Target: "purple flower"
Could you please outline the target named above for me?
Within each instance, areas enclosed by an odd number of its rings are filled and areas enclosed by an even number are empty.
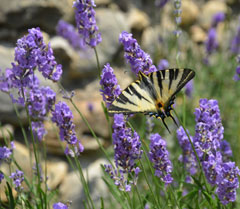
[[[60,202],[56,203],[53,204],[53,209],[68,209],[68,206]]]
[[[114,156],[116,168],[113,168],[112,165],[105,165],[105,170],[115,182],[115,184],[120,190],[128,192],[131,191],[131,184],[136,185],[139,174],[141,170],[136,166],[136,160],[140,159],[143,151],[141,149],[141,143],[139,139],[139,135],[134,131],[133,134],[131,129],[126,127],[126,123],[124,119],[124,114],[114,114],[114,122],[113,127],[114,131],[112,135],[114,147]],[[128,180],[128,175],[132,173],[131,177],[133,177],[131,181]]]
[[[26,100],[26,102],[28,105],[29,114],[31,118],[32,122],[32,129],[35,135],[40,141],[46,133],[43,123],[43,122],[46,118],[49,112],[52,110],[56,100],[56,95],[54,91],[49,87],[42,87],[36,86],[35,88],[31,89],[30,90],[28,94],[29,94]]]
[[[190,99],[192,97],[193,87],[193,80],[191,80],[186,84],[185,89],[185,93]]]
[[[216,192],[223,205],[236,200],[236,190],[239,184],[238,179],[239,171],[238,167],[236,167],[234,162],[226,162],[232,154],[229,144],[223,140],[223,132],[224,130],[221,121],[220,113],[217,100],[200,99],[200,107],[196,109],[195,113],[196,119],[196,133],[194,139],[194,145],[196,149],[197,153],[202,164],[205,175],[207,179],[210,184],[217,187]]]
[[[67,40],[71,45],[74,49],[78,50],[83,49],[85,48],[85,44],[84,40],[81,35],[77,32],[74,26],[68,23],[63,20],[60,20],[56,28],[57,34],[61,36]]]
[[[15,184],[15,190],[19,192],[24,188],[22,187],[21,186],[22,181],[23,183],[24,177],[24,173],[22,171],[18,170],[16,170],[15,174],[14,172],[10,175],[12,176],[8,176],[12,179],[13,179],[13,183]]]
[[[217,35],[216,30],[215,28],[211,28],[208,32],[208,36],[206,42],[205,41],[206,51],[208,55],[209,55],[213,53],[216,49],[218,46],[217,37],[216,39]]]
[[[19,77],[20,80],[23,77],[27,78],[29,76],[33,74],[33,70],[37,67],[40,72],[42,72],[43,76],[53,81],[57,81],[59,76],[62,72],[61,65],[58,66],[49,43],[48,46],[44,43],[42,34],[39,28],[33,28],[28,30],[29,34],[25,36],[17,41],[17,46],[15,49],[15,61],[18,63],[15,67],[15,71],[14,75]],[[28,69],[28,73],[25,71]]]
[[[212,23],[211,27],[215,27],[216,28],[219,23],[224,21],[225,19],[225,14],[223,12],[219,12],[215,14],[212,19]]]
[[[0,185],[1,183],[4,178],[4,174],[0,171]]]
[[[199,104],[200,102],[200,107],[195,109],[195,119],[197,123],[196,126],[196,133],[194,139],[194,144],[196,148],[196,150],[199,156],[200,160],[204,160],[204,153],[212,153],[215,155],[218,150],[220,149],[220,142],[222,142],[224,129],[221,122],[220,110],[219,109],[217,100],[214,100],[200,99]]]
[[[197,163],[196,158],[193,151],[187,135],[184,130],[182,126],[177,130],[177,136],[180,146],[182,149],[183,153],[179,158],[180,161],[184,163],[184,166],[187,171],[192,175],[196,174],[198,166]],[[193,142],[193,137],[190,136],[191,141]]]
[[[240,65],[236,67],[236,72],[233,78],[233,80],[238,81],[240,80]]]
[[[99,29],[97,25],[96,26],[95,12],[93,8],[94,7],[96,6],[93,0],[77,0],[73,2],[73,7],[75,7],[75,18],[78,30],[78,32],[82,35],[85,42],[87,44],[92,47],[96,47],[102,40],[101,35],[101,33],[99,33]]]
[[[146,74],[157,71],[156,67],[154,66],[152,61],[149,55],[142,50],[137,42],[137,40],[133,38],[132,39],[132,34],[124,31],[120,34],[119,39],[120,43],[122,43],[125,51],[124,56],[128,63],[130,63],[132,71],[137,75],[139,72],[140,71]]]
[[[65,102],[58,102],[55,106],[54,112],[53,110],[52,113],[52,121],[56,123],[60,130],[60,138],[63,142],[64,140],[75,150],[72,150],[67,147],[65,151],[66,154],[70,154],[71,156],[75,155],[79,155],[82,151],[83,153],[84,148],[80,142],[77,138],[75,130],[75,126],[72,121],[73,117],[72,113],[70,109]]]
[[[158,66],[158,70],[164,70],[168,68],[169,66],[169,64],[167,60],[165,59],[161,59],[159,62]]]
[[[237,29],[236,34],[233,39],[231,43],[231,47],[230,45],[232,53],[236,54],[240,54],[240,17],[239,19],[239,25]]]
[[[224,162],[228,161],[231,156],[232,158],[232,151],[229,143],[225,140],[221,141],[220,145],[220,149],[223,159]]]
[[[233,202],[236,201],[236,189],[239,188],[239,184],[238,177],[240,175],[239,168],[235,166],[235,163],[233,162],[225,162],[227,163],[222,163],[222,168],[220,173],[219,174],[218,179],[219,183],[216,191],[221,202],[221,203],[225,205],[229,203],[229,202]]]
[[[0,148],[0,163],[3,161],[7,163],[10,163],[11,161],[11,157],[13,150],[15,147],[13,140],[11,143],[11,148],[5,147],[7,146],[1,147]]]
[[[155,0],[155,6],[161,8],[163,8],[169,0]]]
[[[156,133],[157,134],[151,134],[150,139],[150,147],[149,158],[152,163],[153,161],[155,171],[155,175],[159,177],[165,184],[170,184],[173,180],[173,178],[171,176],[172,168],[172,164],[170,160],[169,159],[169,154],[166,148],[166,142],[162,139],[160,135]]]
[[[28,97],[30,90],[35,88],[39,86],[39,81],[34,72],[38,69],[46,79],[47,78],[53,81],[59,81],[62,71],[61,65],[58,65],[53,54],[53,52],[49,44],[48,46],[44,43],[42,34],[39,28],[33,28],[28,30],[29,33],[17,41],[17,45],[15,49],[15,61],[12,65],[12,67],[5,70],[5,75],[1,75],[0,80],[0,89],[5,92],[9,93],[12,98],[13,102],[17,103],[21,105],[25,105],[24,98]],[[15,98],[11,93],[11,89],[17,89],[18,93],[18,98]]]
[[[111,104],[115,99],[115,98],[119,96],[121,92],[120,86],[118,84],[117,79],[112,68],[111,67],[109,63],[107,63],[104,67],[102,71],[101,77],[100,84],[102,87],[103,88],[99,91],[102,92],[103,99],[106,103],[106,105],[108,108]]]
[[[106,171],[114,181],[114,184],[120,189],[118,190],[129,192],[131,191],[131,184],[134,182],[128,182],[126,174],[121,171],[123,170],[118,170],[117,168],[113,168],[112,165],[104,165],[105,169],[105,173]]]
[[[132,134],[131,128],[127,128],[124,119],[124,115],[122,114],[115,114],[114,117],[114,122],[113,127],[114,131],[112,135],[113,139],[114,149],[114,157],[116,166],[118,167],[120,166],[123,172],[133,172],[136,165],[135,161],[141,158],[142,152],[141,147],[141,143],[140,141],[139,136],[135,130]]]

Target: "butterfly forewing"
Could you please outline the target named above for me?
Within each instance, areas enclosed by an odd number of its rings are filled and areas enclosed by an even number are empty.
[[[134,82],[127,87],[112,104],[108,109],[109,113],[126,113],[124,114],[131,113],[146,112],[153,111],[155,108],[155,104],[149,93],[146,88],[143,87],[143,83],[138,80]]]
[[[173,99],[178,92],[182,89],[187,82],[193,78],[195,74],[193,70],[187,69],[169,69],[167,70],[163,70],[155,72],[145,75],[140,72],[139,79],[128,86],[112,104],[109,108],[109,113],[123,113],[127,114],[141,112],[147,113],[150,112],[158,112],[156,105],[159,101],[167,108],[169,101]]]

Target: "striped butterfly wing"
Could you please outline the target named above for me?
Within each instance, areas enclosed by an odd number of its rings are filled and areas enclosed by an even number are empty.
[[[140,80],[138,80],[129,85],[126,89],[122,91],[122,93],[115,99],[110,107],[109,106],[108,112],[111,113],[121,113],[126,114],[137,113],[142,112],[142,113],[146,112],[155,111],[155,103],[149,91],[141,80],[141,76],[140,75]]]
[[[176,95],[186,84],[189,81],[195,76],[195,72],[193,70],[189,69],[170,69],[166,70],[163,70],[155,72],[151,74],[149,74],[150,79],[157,93],[157,101],[164,105],[164,110],[166,110],[169,105],[170,101],[173,101]]]
[[[169,69],[155,72],[146,75],[140,72],[139,75],[139,79],[128,86],[119,96],[112,104],[108,109],[109,113],[119,113],[128,114],[142,112],[147,114],[150,113],[157,113],[149,115],[157,117],[163,112],[161,108],[163,108],[166,112],[168,107],[174,99],[176,94],[184,87],[187,82],[193,78],[195,74],[193,70],[187,69]]]

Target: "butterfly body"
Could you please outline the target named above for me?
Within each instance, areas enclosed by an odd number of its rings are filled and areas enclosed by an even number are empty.
[[[170,112],[172,109],[176,95],[186,84],[189,81],[195,76],[195,71],[188,69],[169,69],[155,72],[146,75],[141,72],[139,74],[139,80],[137,80],[131,84],[113,101],[112,105],[108,109],[109,113],[120,113],[127,114],[138,113],[142,113],[162,120],[167,129],[169,130],[166,125],[164,121],[165,117],[170,117],[176,122]]]

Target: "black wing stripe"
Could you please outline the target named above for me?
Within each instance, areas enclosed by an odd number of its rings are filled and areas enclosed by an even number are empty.
[[[139,100],[144,99],[150,103],[152,103],[150,101],[143,96],[138,92],[137,91],[133,86],[134,85],[130,85],[129,87],[130,89],[133,93],[134,94],[139,98],[137,99],[141,99]],[[134,82],[138,85],[140,84],[138,83]]]
[[[142,81],[147,89],[148,89],[148,91],[151,96],[154,100],[158,100],[157,99],[156,93],[153,87],[153,82],[150,82],[150,81],[147,76],[142,76]]]
[[[195,75],[195,72],[191,70],[187,69],[184,69],[183,75],[182,76],[177,86],[177,90],[176,91],[172,96],[172,97],[178,93],[184,86],[187,82],[191,80]]]
[[[160,92],[162,98],[162,91],[163,87],[162,84],[162,80],[160,71],[157,71],[156,73],[157,75],[158,85],[160,89]]]
[[[184,80],[185,80],[189,73],[189,70],[185,69],[184,70],[182,74],[182,76],[177,86],[178,88],[181,84],[181,82],[182,84]]]
[[[131,112],[129,109],[123,108],[113,105],[111,105],[108,110],[110,112],[123,112],[121,111],[127,112]]]
[[[174,78],[174,70],[169,70],[169,83],[168,90],[172,89],[171,88],[172,82]]]
[[[128,93],[128,94],[133,95],[131,91],[129,89],[129,87],[124,90]]]
[[[133,105],[138,106],[136,104],[131,101],[124,95],[122,94],[124,93],[120,94],[119,96],[116,100],[121,103],[124,104],[129,103]]]
[[[162,75],[163,79],[164,81],[165,79],[165,73],[166,71],[165,70],[161,70]]]
[[[175,69],[175,81],[177,79],[179,71],[179,69]]]
[[[151,73],[150,76],[151,83],[154,84],[153,78],[153,74],[155,73]]]

